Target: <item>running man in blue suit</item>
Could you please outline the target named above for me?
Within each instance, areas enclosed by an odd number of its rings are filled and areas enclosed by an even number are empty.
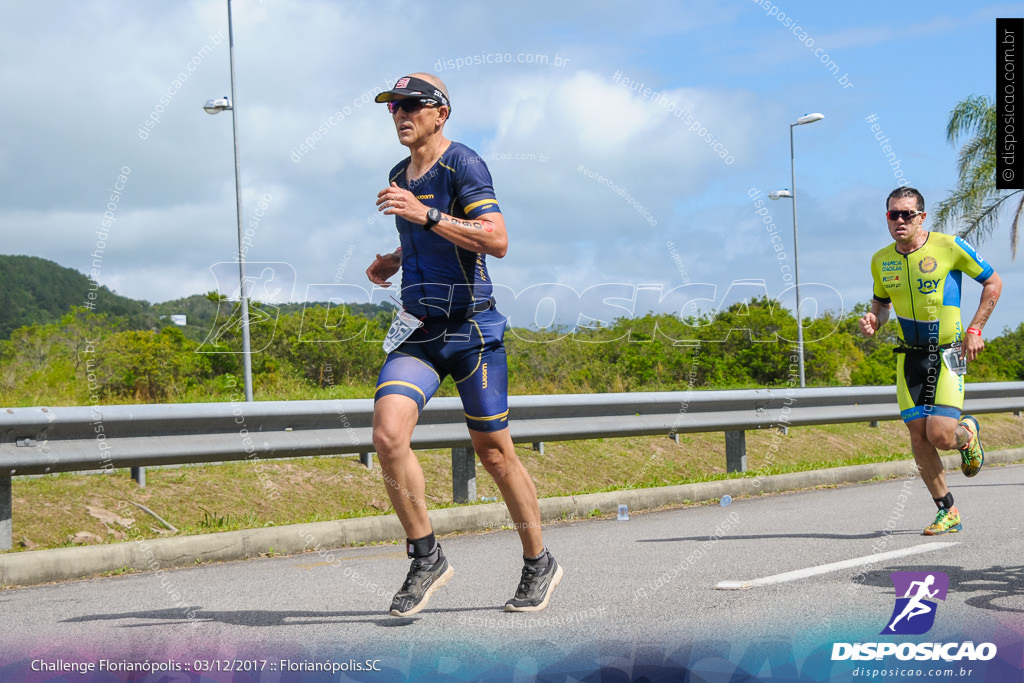
[[[436,590],[448,581],[453,571],[434,536],[424,501],[425,483],[422,469],[409,444],[420,412],[448,374],[458,387],[475,453],[499,487],[523,544],[524,567],[515,595],[505,604],[505,611],[537,611],[545,609],[564,572],[543,544],[536,488],[515,452],[508,427],[507,365],[503,337],[506,320],[495,308],[485,256],[501,258],[507,253],[508,237],[486,164],[472,149],[444,137],[444,126],[452,112],[446,86],[433,74],[418,73],[400,78],[392,89],[377,95],[376,102],[387,103],[401,144],[408,148],[411,155],[391,169],[388,186],[377,195],[378,210],[395,217],[401,246],[393,253],[378,255],[366,272],[370,281],[385,288],[400,268],[402,272],[401,310],[384,343],[388,354],[380,373],[375,394],[373,440],[387,483],[387,493],[407,536],[407,551],[412,561],[406,580],[394,597],[389,614],[402,617],[422,611]]]

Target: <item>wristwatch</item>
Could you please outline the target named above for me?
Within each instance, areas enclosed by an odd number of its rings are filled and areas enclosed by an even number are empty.
[[[442,214],[438,208],[429,208],[427,215],[427,221],[423,226],[425,230],[429,231],[442,220]]]

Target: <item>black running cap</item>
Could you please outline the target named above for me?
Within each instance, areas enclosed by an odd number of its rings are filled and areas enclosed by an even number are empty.
[[[425,80],[412,76],[406,76],[399,79],[392,89],[378,94],[375,99],[378,104],[406,98],[415,97],[434,100],[441,106],[451,107],[448,99],[441,90]]]

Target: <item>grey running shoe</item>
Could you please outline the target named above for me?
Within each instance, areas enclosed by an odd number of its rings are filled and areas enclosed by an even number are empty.
[[[520,582],[514,597],[507,602],[504,608],[506,612],[534,612],[543,610],[547,607],[554,589],[559,583],[563,575],[563,570],[548,551],[549,562],[546,568],[540,569],[531,568],[528,564],[524,566]]]
[[[392,601],[390,611],[390,616],[405,617],[418,613],[425,608],[434,592],[445,584],[450,579],[454,571],[441,551],[438,561],[431,565],[420,559],[413,559],[407,576],[401,588],[395,595]]]

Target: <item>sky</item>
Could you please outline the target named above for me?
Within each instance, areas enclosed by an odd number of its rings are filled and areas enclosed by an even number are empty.
[[[965,96],[995,94],[995,17],[1024,16],[1024,3],[990,4],[952,2],[852,3],[751,0],[628,3],[594,2],[442,3],[237,0],[233,6],[237,119],[246,261],[254,298],[273,301],[387,301],[389,292],[374,291],[363,273],[376,254],[398,246],[394,222],[376,213],[374,203],[391,167],[406,155],[384,106],[371,98],[411,71],[433,71],[446,82],[454,104],[446,135],[475,149],[487,161],[511,240],[506,258],[488,260],[500,307],[516,325],[537,327],[679,309],[690,298],[705,311],[763,293],[794,305],[793,201],[764,199],[770,191],[791,187],[789,125],[806,113],[821,112],[824,120],[794,128],[800,278],[805,317],[825,309],[845,314],[871,297],[870,256],[890,241],[883,215],[885,197],[901,180],[920,189],[931,209],[954,188],[958,150],[944,135],[950,109]],[[38,256],[81,271],[124,296],[160,302],[209,291],[236,294],[238,241],[231,114],[205,114],[204,101],[230,94],[227,7],[221,0],[163,3],[6,0],[0,7],[0,118],[6,126],[0,145],[0,253]],[[1009,259],[1009,214],[989,239],[976,246],[1004,278],[1004,295],[985,332],[990,337],[1023,321],[1024,258]],[[981,286],[964,286],[965,319],[975,311]]]

